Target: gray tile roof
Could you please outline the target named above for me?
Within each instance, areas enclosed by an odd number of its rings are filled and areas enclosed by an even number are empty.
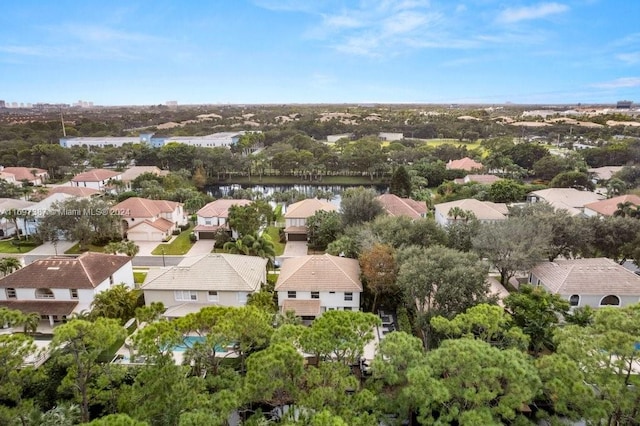
[[[634,296],[640,296],[640,277],[609,258],[588,258],[584,259],[559,259],[553,262],[546,262],[538,264],[530,273],[540,280],[542,285],[554,293],[565,295],[577,294],[582,295],[596,295],[613,294],[621,296],[627,295]]]
[[[242,291],[249,292],[258,291],[266,279],[266,268],[267,260],[259,257],[231,254],[214,253],[185,258],[179,265],[174,267],[150,270],[142,286],[143,290],[205,290],[228,291]]]

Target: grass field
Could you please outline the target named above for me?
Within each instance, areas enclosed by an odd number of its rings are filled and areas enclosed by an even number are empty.
[[[274,245],[274,249],[276,256],[280,256],[283,254],[284,250],[285,244],[280,242],[279,233],[279,228],[271,226],[266,229],[265,232],[270,236],[272,241]]]
[[[184,255],[189,251],[193,244],[190,240],[189,236],[192,231],[193,227],[191,226],[186,230],[184,231],[169,243],[161,243],[152,251],[152,255]]]
[[[5,240],[0,242],[0,253],[15,254],[26,253],[32,250],[40,244],[34,243],[28,243],[25,245],[16,246],[11,243],[15,240]]]

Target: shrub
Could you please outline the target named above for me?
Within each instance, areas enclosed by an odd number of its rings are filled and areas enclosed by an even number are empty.
[[[172,231],[172,235],[179,235],[181,232],[181,230],[179,229],[175,229]]]
[[[193,243],[195,243],[197,241],[197,237],[195,233],[193,232],[189,234],[189,240]]]

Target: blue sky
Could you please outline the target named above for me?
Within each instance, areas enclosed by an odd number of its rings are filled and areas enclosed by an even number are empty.
[[[159,104],[172,99],[182,104],[209,103],[415,103],[613,103],[624,98],[640,103],[640,0],[579,0],[535,1],[513,0],[239,0],[67,1],[23,0],[3,2],[0,18],[0,99],[18,102],[74,102],[81,99],[103,105]]]

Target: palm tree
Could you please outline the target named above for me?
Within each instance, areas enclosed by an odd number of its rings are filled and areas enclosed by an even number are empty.
[[[0,272],[5,276],[14,272],[22,267],[22,264],[19,259],[12,257],[6,257],[0,259]]]
[[[453,218],[454,221],[457,221],[458,218],[460,218],[464,217],[464,211],[462,208],[458,207],[453,207],[449,210],[448,215],[449,217]]]
[[[267,233],[260,236],[253,234],[248,234],[239,239],[234,242],[228,242],[224,244],[223,249],[228,253],[256,256],[268,259],[268,265],[271,266],[275,258],[275,252],[274,245]]]
[[[32,313],[25,314],[23,318],[23,329],[25,334],[35,334],[38,326],[40,322],[40,315],[34,312],[30,312]]]
[[[1,217],[10,221],[13,223],[18,241],[20,238],[20,232],[18,224],[18,219],[22,217],[21,216],[20,212],[16,209],[11,209],[4,211],[0,216]]]
[[[103,247],[105,253],[112,254],[117,254],[120,250],[120,242],[111,242],[106,245]]]
[[[625,203],[618,203],[617,205],[617,209],[613,214],[614,217],[626,217],[631,215],[631,211],[633,210],[635,206],[632,202],[628,201],[623,202]]]
[[[125,254],[130,257],[134,257],[138,254],[140,250],[139,246],[135,244],[135,242],[127,240],[128,241],[122,241],[121,244],[121,248],[120,252]]]

